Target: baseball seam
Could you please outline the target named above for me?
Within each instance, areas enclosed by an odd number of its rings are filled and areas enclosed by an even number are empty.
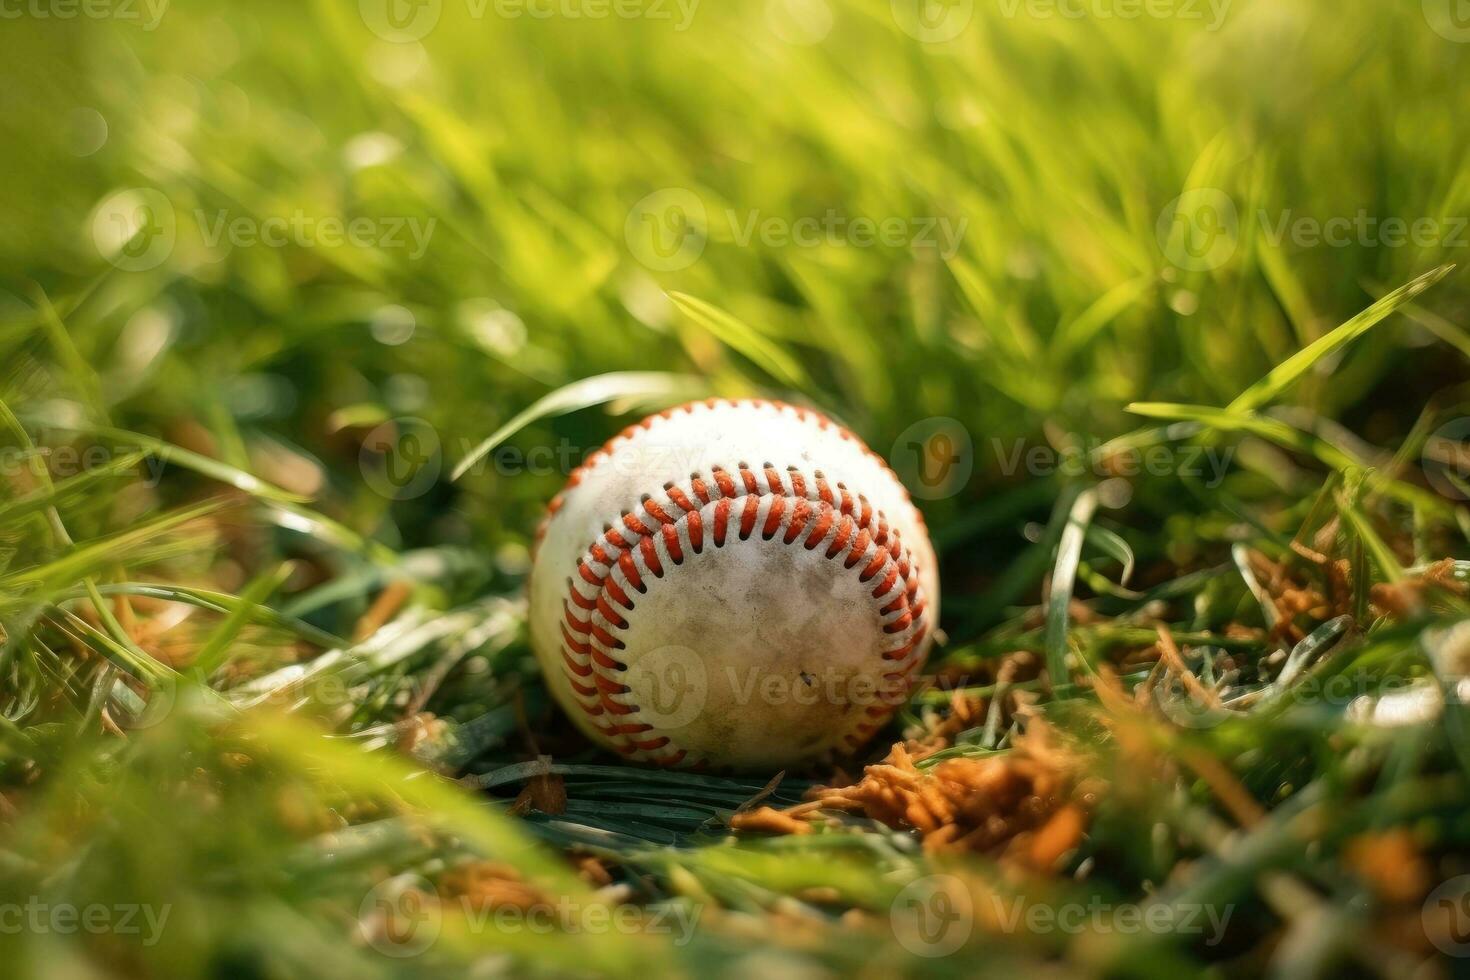
[[[628,624],[621,612],[634,609],[634,595],[648,591],[647,578],[662,579],[690,553],[702,554],[707,541],[723,548],[733,523],[741,541],[758,532],[762,539],[815,551],[824,546],[823,556],[858,572],[861,583],[877,582],[870,592],[892,646],[882,654],[893,666],[883,681],[906,683],[919,658],[928,624],[918,570],[894,527],[864,497],[826,479],[820,470],[808,475],[792,465],[783,474],[767,463],[758,472],[742,462],[734,473],[715,466],[707,478],[695,473],[683,484],[667,483],[659,496],[645,495],[638,507],[621,515],[619,525],[610,525],[584,553],[566,584],[561,631],[563,669],[580,707],[625,756],[664,765],[685,763],[689,752],[641,718],[641,707],[629,700],[630,689],[621,679],[628,668],[616,655],[625,647],[619,636]],[[869,704],[839,743],[855,749],[893,713],[897,703]]]
[[[537,532],[537,542],[543,537],[550,521],[564,504],[567,495],[602,463],[614,455],[619,447],[650,431],[659,423],[671,419],[678,414],[693,414],[700,411],[712,412],[722,408],[745,408],[778,414],[787,414],[824,432],[832,430],[845,442],[852,442],[875,464],[894,481],[919,528],[926,527],[922,512],[913,506],[906,488],[884,459],[864,443],[856,434],[817,411],[773,399],[728,399],[714,397],[665,409],[628,426],[592,453],[570,473],[566,485],[548,503],[546,514]]]

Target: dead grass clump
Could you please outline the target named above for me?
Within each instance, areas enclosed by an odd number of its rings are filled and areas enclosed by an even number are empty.
[[[731,823],[736,829],[798,834],[811,832],[811,821],[830,811],[857,813],[896,829],[916,831],[929,853],[971,852],[992,854],[1037,871],[1050,871],[1081,841],[1088,824],[1088,813],[1101,787],[1081,778],[1077,759],[1049,744],[1040,726],[1036,725],[1013,751],[992,756],[950,758],[921,771],[904,744],[895,744],[885,760],[866,768],[861,779],[847,786],[820,787],[810,792],[808,802],[784,811],[764,807],[735,817]]]
[[[448,871],[438,882],[438,891],[442,898],[462,902],[466,907],[490,910],[507,907],[525,910],[551,908],[554,903],[540,889],[525,881],[519,870],[512,865],[486,860],[478,860],[462,864]]]

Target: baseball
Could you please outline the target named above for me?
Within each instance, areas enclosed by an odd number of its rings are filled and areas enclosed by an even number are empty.
[[[592,739],[634,761],[665,766],[769,771],[860,748],[906,699],[912,677],[925,659],[937,619],[938,582],[934,555],[922,517],[889,467],[853,434],[816,411],[768,401],[709,400],[664,411],[628,428],[587,459],[553,501],[539,535],[530,586],[531,640],[551,690],[569,717]]]

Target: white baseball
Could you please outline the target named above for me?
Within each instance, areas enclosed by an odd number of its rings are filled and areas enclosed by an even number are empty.
[[[667,766],[768,770],[860,748],[906,698],[911,679],[926,657],[938,613],[935,559],[922,518],[891,469],[853,434],[814,411],[773,402],[712,400],[671,409],[630,427],[589,458],[552,503],[538,543],[531,581],[531,639],[551,690],[568,715],[591,738],[633,760]]]

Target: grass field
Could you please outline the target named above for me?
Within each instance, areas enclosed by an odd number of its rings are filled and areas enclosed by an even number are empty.
[[[257,0],[24,0],[0,12],[0,971],[11,977],[828,976],[1452,976],[1470,954],[1470,396],[1470,19],[1461,0],[767,0]],[[923,509],[941,560],[944,635],[913,698],[864,755],[772,778],[640,769],[590,747],[550,702],[526,641],[524,586],[544,505],[588,453],[645,412],[708,396],[778,398],[831,413],[891,460]],[[886,758],[873,787],[923,786],[923,805],[778,813]]]

